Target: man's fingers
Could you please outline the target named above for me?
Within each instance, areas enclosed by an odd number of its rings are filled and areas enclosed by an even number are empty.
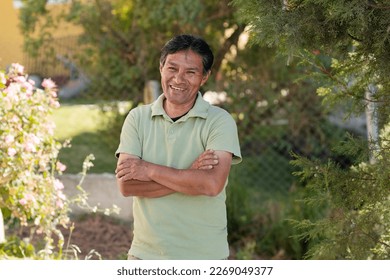
[[[201,166],[197,169],[206,170],[213,169],[213,165],[203,165],[205,166]]]
[[[198,169],[211,169],[216,165],[218,165],[219,161],[217,159],[213,158],[212,159],[208,159],[202,160],[198,162]]]
[[[198,156],[198,157],[193,163],[190,168],[193,169],[211,169],[216,165],[218,165],[219,161],[219,159],[214,150],[207,150]]]
[[[208,150],[206,151],[200,155],[198,159],[201,161],[214,159],[218,159],[218,157],[213,150]]]

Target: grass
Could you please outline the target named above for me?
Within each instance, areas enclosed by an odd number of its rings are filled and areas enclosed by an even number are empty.
[[[90,169],[89,173],[113,173],[116,165],[116,159],[114,155],[115,149],[109,146],[103,138],[99,130],[101,129],[103,114],[101,114],[99,106],[91,105],[70,104],[68,105],[63,105],[53,113],[53,118],[56,125],[55,135],[59,142],[63,142],[68,139],[71,139],[71,147],[61,149],[59,156],[59,160],[67,166],[66,174],[76,174],[82,171],[82,164],[86,156],[92,153],[95,157],[94,166]]]

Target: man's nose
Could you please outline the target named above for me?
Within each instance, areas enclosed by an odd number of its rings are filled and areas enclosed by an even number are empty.
[[[176,71],[174,78],[175,82],[179,83],[184,81],[184,73],[180,71],[178,71],[177,73]]]

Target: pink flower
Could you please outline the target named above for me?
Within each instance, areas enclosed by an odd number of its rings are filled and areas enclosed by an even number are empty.
[[[24,144],[24,147],[27,152],[35,152],[36,150],[36,149],[35,145],[31,142],[28,142]]]
[[[31,79],[28,79],[28,83],[29,83],[34,86],[35,85],[35,81]]]
[[[56,100],[55,101],[51,100],[50,101],[50,105],[54,108],[59,108],[60,107],[60,103]]]
[[[61,209],[64,207],[64,204],[62,200],[57,200],[56,202],[56,206]]]
[[[28,134],[26,142],[24,145],[24,149],[28,152],[36,152],[36,145],[39,145],[41,143],[41,139],[34,134]]]
[[[57,161],[56,166],[57,170],[61,172],[65,171],[66,169],[66,165],[62,164],[61,162]]]
[[[45,112],[45,108],[43,106],[39,105],[38,107],[37,105],[37,110],[41,112]]]
[[[25,84],[26,82],[26,77],[24,76],[18,76],[14,78],[14,82],[16,82],[20,84]]]
[[[57,97],[57,95],[56,91],[51,91],[49,92],[52,97],[55,98]]]
[[[7,150],[9,156],[12,157],[17,153],[16,149],[12,148],[8,148],[8,152]]]
[[[27,201],[31,201],[35,202],[36,201],[34,196],[30,193],[28,193],[24,196]]]
[[[34,134],[30,134],[30,135],[29,137],[34,144],[39,145],[41,143],[41,139],[37,136]]]
[[[21,65],[17,63],[14,63],[12,64],[11,65],[10,73],[11,72],[15,74],[19,74],[20,75],[24,73],[24,66]]]
[[[41,85],[45,88],[48,89],[52,89],[56,88],[56,85],[54,81],[53,82],[50,78],[48,79],[44,79]]]
[[[21,90],[21,89],[20,85],[15,83],[11,83],[4,91],[6,93],[8,98],[15,103],[17,103],[19,100],[19,93]]]
[[[24,87],[26,91],[26,95],[29,97],[33,95],[34,87],[31,83],[27,82],[23,84]]]
[[[53,135],[54,134],[54,130],[56,126],[54,122],[48,122],[45,124],[45,128],[47,132],[49,135]]]
[[[54,183],[54,187],[56,190],[60,190],[64,189],[64,185],[63,184],[59,179],[55,179]],[[59,191],[58,194],[60,193]]]
[[[57,193],[58,200],[66,200],[66,196],[60,189]]]
[[[19,203],[22,205],[26,205],[27,204],[27,200],[24,198],[23,198],[19,200]]]

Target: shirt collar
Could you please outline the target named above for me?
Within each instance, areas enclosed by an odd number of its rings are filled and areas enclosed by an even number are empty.
[[[208,102],[204,100],[200,92],[199,91],[194,105],[188,113],[184,116],[183,121],[190,117],[195,117],[206,118],[210,106],[211,106]],[[165,98],[164,94],[161,94],[153,104],[152,103],[151,109],[152,113],[151,115],[152,117],[160,115],[166,116],[166,113],[163,107],[163,102]]]

